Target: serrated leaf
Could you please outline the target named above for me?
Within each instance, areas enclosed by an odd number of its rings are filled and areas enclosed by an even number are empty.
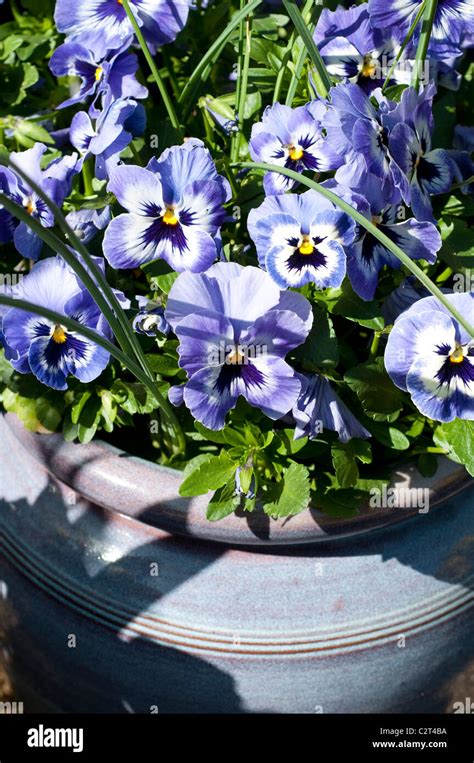
[[[303,465],[293,462],[284,473],[283,481],[278,485],[279,494],[275,499],[264,505],[264,511],[269,515],[275,518],[280,518],[295,515],[308,508],[310,499],[310,493],[309,474],[307,469]]]
[[[196,466],[184,480],[180,487],[179,494],[184,497],[189,497],[204,494],[212,490],[217,490],[228,482],[235,475],[236,465],[229,457],[226,452],[216,456],[212,456]]]
[[[395,386],[385,370],[382,358],[378,358],[373,362],[359,365],[347,372],[344,378],[348,385],[357,395],[364,411],[368,416],[380,418],[385,415],[389,416],[400,411],[403,406],[403,396],[401,391]]]
[[[436,444],[446,450],[449,457],[459,463],[463,464],[471,476],[474,476],[474,421],[467,420],[455,419],[454,421],[440,425],[435,429],[434,436],[434,440]]]

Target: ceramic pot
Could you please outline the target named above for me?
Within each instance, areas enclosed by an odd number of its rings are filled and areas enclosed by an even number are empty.
[[[365,509],[357,519],[334,520],[311,510],[278,523],[260,515],[234,516],[213,525],[205,519],[206,496],[190,500],[178,497],[179,473],[132,457],[98,441],[85,446],[64,443],[58,435],[31,435],[10,415],[0,420],[0,620],[6,627],[6,651],[17,698],[26,708],[60,712],[317,713],[452,712],[455,701],[463,701],[457,681],[472,659],[474,511],[472,482],[461,468],[442,458],[434,480],[424,480],[412,467],[393,474],[393,485],[430,490],[430,509]]]

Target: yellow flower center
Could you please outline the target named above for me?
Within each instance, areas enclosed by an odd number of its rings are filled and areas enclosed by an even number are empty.
[[[305,255],[311,255],[314,251],[314,246],[311,241],[309,235],[304,235],[301,245],[299,246],[299,250],[300,254]]]
[[[170,208],[167,208],[162,218],[164,223],[168,225],[172,225],[173,226],[178,224],[179,223],[179,219],[176,215],[174,209]]]
[[[66,330],[62,325],[57,324],[54,329],[52,336],[53,341],[58,344],[64,344],[67,339],[67,335]]]
[[[464,358],[464,355],[463,348],[460,344],[456,344],[455,350],[450,354],[449,358],[452,363],[459,363],[463,362]]]
[[[369,55],[365,55],[363,61],[361,72],[362,76],[369,77],[373,76],[376,70],[377,66],[376,61]]]
[[[290,145],[289,148],[289,156],[291,160],[296,161],[300,160],[303,156],[304,152],[302,148],[298,145]]]
[[[244,353],[237,347],[227,355],[226,359],[226,363],[234,365],[240,365],[245,358]]]
[[[100,66],[96,68],[95,73],[95,79],[97,82],[101,79],[103,72],[103,68]]]
[[[28,214],[31,215],[36,211],[36,206],[31,196],[29,198],[25,200],[23,204]]]

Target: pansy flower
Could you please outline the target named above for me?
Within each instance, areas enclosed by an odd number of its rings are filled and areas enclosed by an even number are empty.
[[[423,259],[432,264],[436,261],[436,255],[441,247],[441,237],[436,227],[429,222],[420,222],[412,218],[405,220],[405,210],[403,206],[391,204],[384,195],[380,179],[367,172],[362,185],[364,195],[350,191],[329,181],[325,185],[333,190],[361,213],[413,260]],[[400,269],[401,263],[390,250],[362,226],[358,226],[356,238],[345,247],[347,258],[347,270],[353,289],[362,299],[369,300],[373,299],[377,288],[380,270],[385,266],[395,269]]]
[[[471,0],[438,0],[435,12],[428,51],[429,56],[436,58],[442,58],[460,54],[464,36],[469,30],[474,22],[474,5]],[[369,0],[368,7],[370,18],[374,27],[379,28],[395,27],[404,38],[421,6],[420,0]],[[415,31],[414,40],[416,44],[422,24],[419,23]]]
[[[138,295],[136,298],[139,306],[139,310],[133,320],[133,329],[138,333],[151,337],[156,337],[158,333],[167,335],[171,328],[164,316],[164,308],[159,304],[150,300],[146,296]]]
[[[329,73],[355,83],[368,93],[384,84],[386,75],[400,48],[400,41],[396,36],[396,27],[373,27],[370,22],[366,3],[347,9],[339,7],[334,11],[324,8],[322,12],[315,31],[314,38],[318,46]],[[394,68],[391,82],[409,83],[411,73],[406,66],[402,65]]]
[[[194,272],[202,272],[208,269],[217,258],[220,244],[218,236],[219,229],[225,217],[224,205],[230,196],[230,189],[226,180],[218,174],[209,153],[200,141],[189,141],[182,145],[166,150],[159,160],[153,159],[146,169],[129,165],[118,167],[111,178],[108,189],[115,194],[119,202],[129,212],[116,217],[107,229],[104,240],[104,254],[113,268],[136,268],[148,262],[162,258],[176,271],[190,270]]]
[[[367,438],[371,436],[334,391],[326,377],[319,374],[298,374],[301,384],[301,391],[292,412],[296,425],[294,436],[295,440],[306,436],[310,439],[317,437],[321,432],[321,428],[336,432],[341,442],[345,443],[354,438]]]
[[[30,177],[56,205],[61,206],[66,196],[70,193],[73,175],[78,171],[78,158],[76,153],[53,160],[43,171],[40,165],[43,155],[47,149],[44,144],[36,143],[34,147],[20,153],[12,152],[10,156],[12,163]],[[0,167],[0,182],[3,192],[27,211],[29,215],[40,223],[43,227],[48,228],[54,226],[54,216],[46,204],[22,178],[8,168]],[[17,224],[4,209],[3,214],[3,236],[7,237],[9,231],[13,231],[13,239],[15,247],[22,256],[35,261],[39,258],[43,245],[42,239],[24,222]]]
[[[288,352],[305,341],[312,324],[311,304],[301,295],[294,292],[281,292],[266,272],[252,266],[244,267],[234,263],[217,263],[205,274],[184,273],[179,276],[170,292],[165,315],[179,339],[180,366],[186,370],[189,378],[185,385],[170,389],[170,399],[175,404],[185,403],[195,418],[213,431],[224,428],[226,413],[234,408],[240,395],[272,419],[279,419],[292,409],[298,397],[301,385],[294,370],[284,360]]]
[[[136,55],[131,53],[121,52],[115,54],[106,59],[99,58],[90,50],[83,45],[76,43],[64,43],[55,50],[48,65],[56,77],[74,76],[80,78],[80,86],[74,94],[57,107],[64,108],[83,101],[89,97],[95,97],[89,112],[92,117],[97,117],[100,113],[96,106],[97,96],[103,96],[105,107],[109,106],[112,101],[128,97],[138,99],[147,97],[148,89],[138,82],[135,76],[138,66],[138,59]]]
[[[121,0],[56,0],[55,21],[58,31],[67,35],[68,40],[85,45],[99,55],[105,56],[107,51],[121,49],[130,45],[134,36],[134,31]],[[189,0],[129,0],[130,7],[146,39],[154,48],[173,41],[186,24],[190,5]]]
[[[337,155],[323,137],[320,124],[314,117],[310,110],[304,106],[293,109],[288,106],[277,103],[265,109],[262,121],[253,125],[249,147],[251,157],[254,161],[278,165],[299,173],[309,170],[313,172],[321,172],[332,168],[338,160]],[[272,171],[264,176],[264,188],[267,195],[283,193],[295,186],[295,181],[281,174]]]
[[[105,229],[111,220],[111,211],[109,205],[101,209],[89,209],[85,208],[69,213],[66,217],[66,221],[80,241],[85,244],[89,243],[99,232]]]
[[[95,174],[98,180],[108,179],[113,169],[120,163],[120,153],[131,143],[133,136],[132,131],[127,129],[127,122],[139,106],[136,101],[130,98],[123,98],[115,101],[107,108],[102,111],[93,124],[89,115],[84,111],[76,113],[72,120],[70,130],[70,142],[79,152],[83,161],[91,156],[95,156]]]
[[[336,180],[351,188],[357,183],[361,165],[364,172],[370,172],[381,178],[385,196],[389,196],[394,204],[401,197],[409,201],[409,182],[389,151],[389,130],[382,120],[382,115],[390,103],[383,97],[377,110],[366,93],[357,84],[347,83],[338,85],[330,89],[328,109],[321,123],[326,132],[326,143],[340,159],[333,165],[333,169],[337,169]]]
[[[431,133],[433,128],[432,103],[434,88],[430,86],[417,95],[415,88],[408,88],[402,95],[401,101],[395,110],[384,117],[385,123],[401,118],[404,120],[394,125],[390,132],[389,147],[392,156],[409,181],[409,202],[418,220],[435,222],[432,210],[430,195],[443,193],[448,191],[453,181],[453,165],[445,149],[431,149]]]
[[[85,383],[96,379],[109,363],[109,354],[95,343],[81,335],[79,331],[71,331],[62,324],[13,307],[3,314],[2,326],[3,340],[11,355],[11,364],[20,373],[33,373],[43,384],[58,390],[68,389],[67,378],[70,374]],[[60,257],[44,259],[36,264],[30,273],[24,277],[21,283],[21,298],[75,320],[81,324],[95,330],[110,339],[111,332],[101,312],[74,272]]]
[[[353,241],[355,233],[354,224],[346,214],[336,209],[334,205],[315,191],[309,190],[301,195],[291,194],[267,197],[259,208],[252,210],[248,219],[249,232],[256,245],[260,265],[265,269],[280,288],[300,287],[312,281],[319,288],[340,287],[346,272],[346,259],[343,246]]]
[[[385,366],[394,383],[403,390],[408,391],[414,403],[421,413],[434,421],[449,422],[456,418],[474,420],[474,342],[467,332],[435,297],[430,296],[417,301],[397,319],[389,336],[385,353]],[[463,315],[470,324],[474,324],[474,293],[458,293],[446,296],[452,305]]]

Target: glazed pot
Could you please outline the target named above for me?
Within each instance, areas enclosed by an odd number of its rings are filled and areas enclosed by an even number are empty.
[[[472,482],[461,468],[442,458],[434,480],[424,480],[412,466],[394,473],[393,485],[430,489],[430,509],[366,509],[355,519],[335,520],[311,510],[277,523],[262,515],[233,516],[214,524],[205,519],[206,496],[188,500],[178,496],[180,473],[131,457],[98,441],[85,446],[64,443],[58,435],[32,435],[11,415],[0,420],[0,620],[6,627],[6,647],[16,698],[28,709],[72,712],[315,713],[451,712],[458,697],[457,680],[472,659],[474,511]]]

